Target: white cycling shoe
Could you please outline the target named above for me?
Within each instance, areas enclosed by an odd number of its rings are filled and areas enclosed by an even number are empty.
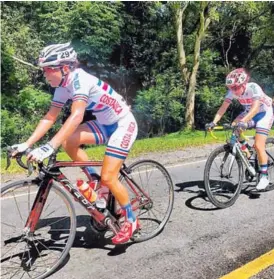
[[[256,188],[258,191],[262,191],[266,189],[269,184],[269,181],[268,176],[264,175],[262,175],[259,182],[256,187]]]

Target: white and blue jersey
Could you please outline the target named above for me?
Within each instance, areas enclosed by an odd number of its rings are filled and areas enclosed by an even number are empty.
[[[273,121],[273,116],[272,99],[264,93],[262,89],[258,84],[252,82],[247,84],[246,89],[244,93],[240,96],[234,95],[232,91],[228,91],[227,96],[226,94],[225,102],[231,103],[233,99],[237,99],[244,108],[244,112],[243,112],[235,119],[238,121],[240,120],[248,113],[252,106],[254,101],[259,100],[260,104],[259,113],[255,115],[253,119],[256,125],[256,133],[266,135],[268,135],[269,131],[271,128]]]
[[[272,105],[272,99],[264,93],[262,89],[258,84],[251,82],[252,83],[247,83],[246,89],[244,93],[240,96],[234,95],[232,91],[228,91],[227,95],[226,96],[225,101],[231,103],[233,99],[237,99],[243,107],[244,107],[245,111],[249,111],[252,105],[255,100],[259,100],[260,102],[260,112],[265,112],[270,109],[271,109]]]
[[[62,108],[69,98],[73,101],[81,100],[86,102],[86,110],[91,110],[97,120],[92,120],[85,123],[90,129],[94,135],[97,144],[102,144],[107,143],[106,155],[122,159],[126,158],[128,153],[136,138],[138,129],[136,121],[123,97],[116,92],[111,86],[94,76],[81,69],[76,69],[70,73],[65,84],[60,87],[56,88],[51,105],[55,107]]]
[[[99,123],[105,125],[110,125],[117,122],[122,118],[130,111],[129,107],[121,95],[120,95],[110,86],[96,77],[88,73],[81,69],[77,69],[70,73],[68,79],[66,83],[63,87],[58,87],[55,91],[54,96],[52,102],[52,106],[63,107],[68,99],[72,99],[73,101],[80,100],[85,101],[87,104],[86,110],[91,110],[96,117]]]

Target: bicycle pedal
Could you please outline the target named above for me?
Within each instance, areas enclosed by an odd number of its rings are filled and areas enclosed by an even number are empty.
[[[260,197],[261,192],[255,189],[252,189],[248,194],[250,199],[256,199]]]
[[[265,190],[268,191],[270,191],[274,190],[274,184],[269,184],[271,185],[267,186]]]

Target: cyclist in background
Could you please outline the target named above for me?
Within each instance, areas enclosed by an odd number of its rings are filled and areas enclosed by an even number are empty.
[[[88,161],[89,159],[85,151],[79,147],[84,144],[102,144],[107,143],[106,151],[104,156],[101,174],[101,183],[109,188],[121,206],[125,213],[126,219],[119,233],[111,239],[114,244],[119,244],[127,242],[139,227],[139,223],[132,210],[127,189],[122,184],[118,179],[119,171],[131,148],[137,136],[138,127],[135,119],[123,97],[116,92],[111,86],[94,76],[77,67],[77,54],[69,42],[65,44],[56,44],[45,47],[40,54],[38,64],[42,69],[47,82],[56,89],[48,112],[41,120],[33,133],[27,141],[13,146],[17,152],[23,152],[33,145],[42,138],[55,123],[60,112],[65,103],[70,99],[72,100],[71,114],[57,133],[48,143],[33,150],[28,156],[28,160],[40,162],[49,157],[61,144],[72,160],[77,161]],[[91,110],[98,120],[91,120],[81,124],[86,110]]]
[[[212,122],[206,125],[207,130],[215,127],[218,122],[227,110],[233,99],[237,99],[245,109],[234,121],[231,125],[236,125],[243,130],[249,128],[256,127],[255,141],[254,145],[257,152],[260,166],[260,180],[257,186],[256,185],[257,190],[265,190],[269,184],[268,175],[268,167],[267,162],[268,158],[265,149],[266,141],[273,122],[273,116],[272,99],[264,93],[261,87],[257,84],[253,82],[249,82],[250,76],[248,72],[243,68],[239,68],[229,73],[226,78],[226,85],[229,90],[222,105],[219,109]],[[246,144],[243,140],[242,144]]]

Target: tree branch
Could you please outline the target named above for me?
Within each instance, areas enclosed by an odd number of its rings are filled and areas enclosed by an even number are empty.
[[[1,51],[2,53],[10,57],[19,62],[23,64],[31,67],[38,70],[39,69],[41,68],[37,67],[30,63],[24,61],[12,55],[6,53],[2,51]]]
[[[231,48],[232,44],[232,40],[236,32],[237,27],[236,26],[236,20],[233,24],[232,33],[229,37],[229,46],[225,54],[225,60],[226,66],[229,70],[229,67],[228,54]]]

